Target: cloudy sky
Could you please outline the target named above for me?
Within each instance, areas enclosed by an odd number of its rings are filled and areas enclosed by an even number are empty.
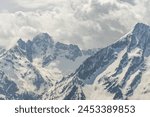
[[[37,34],[41,32],[48,32],[52,36],[54,40],[66,43],[70,43],[77,44],[82,48],[88,48],[103,47],[108,45],[118,39],[132,29],[132,28],[137,22],[141,22],[145,23],[150,24],[150,0],[0,0],[0,45],[8,47],[12,46],[19,38],[23,38],[24,40],[31,39]]]

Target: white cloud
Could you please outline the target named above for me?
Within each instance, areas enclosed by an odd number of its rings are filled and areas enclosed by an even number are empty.
[[[56,5],[54,6],[64,4],[65,1],[68,1],[66,0],[13,0],[14,2],[21,6],[25,8],[29,8],[33,9],[36,8],[43,7],[51,5]]]
[[[21,7],[28,10],[26,11],[7,12],[0,13],[0,43],[4,41],[3,45],[7,42],[15,43],[15,41],[21,37],[25,39],[31,39],[32,37],[40,32],[47,32],[57,41],[68,43],[72,43],[80,45],[80,47],[84,48],[103,47],[111,43],[117,39],[130,30],[132,26],[139,22],[150,23],[149,16],[150,10],[149,12],[150,0],[142,0],[142,2],[139,0],[133,0],[133,2],[126,0],[125,1],[121,0],[54,0],[16,0],[12,0]]]

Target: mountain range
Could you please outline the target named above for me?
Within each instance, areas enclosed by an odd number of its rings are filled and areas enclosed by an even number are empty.
[[[91,49],[87,50],[82,50],[76,45],[70,44],[66,44],[59,42],[55,42],[49,34],[45,33],[41,33],[36,36],[31,40],[25,41],[22,39],[18,40],[15,46],[14,46],[8,50],[0,47],[0,99],[6,99],[10,100],[13,99],[26,100],[30,99],[37,100],[84,100],[113,99],[117,100],[121,99],[125,100],[130,99],[150,99],[150,78],[149,80],[150,72],[150,26],[142,23],[137,23],[131,31],[112,44],[104,48]]]

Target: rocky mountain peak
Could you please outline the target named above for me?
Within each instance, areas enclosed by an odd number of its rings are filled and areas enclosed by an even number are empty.
[[[51,36],[47,33],[42,33],[38,34],[38,35],[34,37],[32,42],[36,44],[36,45],[40,47],[41,46],[48,46],[53,47],[54,43],[54,42]]]
[[[138,36],[138,39],[142,38],[143,34],[144,36],[148,36],[150,33],[150,26],[142,23],[137,23],[134,28],[132,33],[134,36],[135,34],[137,38]]]
[[[134,30],[145,29],[146,29],[150,28],[150,26],[146,24],[142,23],[138,23],[134,26]]]

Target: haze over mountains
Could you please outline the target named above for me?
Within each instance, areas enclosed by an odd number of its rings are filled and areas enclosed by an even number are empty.
[[[146,25],[147,24],[138,23],[133,30],[109,46],[100,49],[82,50],[76,45],[69,45],[54,41],[47,33],[42,33],[34,37],[33,39],[26,42],[21,39],[19,39],[16,45],[12,48],[8,50],[0,49],[0,98],[3,99],[55,99],[53,100],[61,99],[65,99],[69,100],[74,99],[149,99],[150,95],[150,81],[149,77],[150,73],[150,26]]]

